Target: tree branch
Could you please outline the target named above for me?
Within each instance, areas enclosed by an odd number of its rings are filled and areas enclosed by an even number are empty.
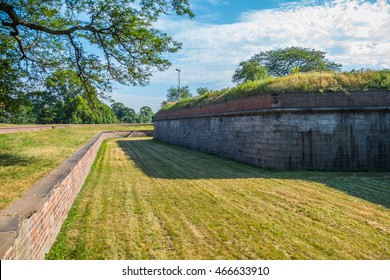
[[[90,31],[96,33],[103,33],[106,29],[96,29],[91,25],[87,25],[83,26],[77,25],[67,29],[62,30],[58,30],[49,28],[43,26],[28,22],[20,18],[15,11],[13,6],[5,3],[0,3],[0,10],[6,13],[13,22],[8,22],[2,21],[2,26],[8,26],[14,28],[20,25],[27,27],[33,30],[41,31],[49,34],[56,35],[69,35],[77,31],[81,30]]]

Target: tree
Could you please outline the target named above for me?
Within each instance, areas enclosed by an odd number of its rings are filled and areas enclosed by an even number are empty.
[[[86,91],[84,86],[77,79],[77,73],[69,70],[59,70],[48,77],[45,82],[45,86],[43,91],[36,91],[28,92],[24,95],[23,104],[16,110],[9,113],[11,122],[16,123],[36,123],[40,124],[55,123],[113,123],[118,121],[110,107],[100,101],[95,93],[96,89],[92,85],[88,84],[89,92]]]
[[[23,84],[20,78],[22,76],[19,70],[12,66],[12,62],[1,57],[2,46],[0,44],[0,122],[8,122],[12,113],[16,113],[21,105],[25,105],[25,101],[22,90],[23,88]]]
[[[48,77],[45,82],[45,88],[49,95],[55,96],[58,104],[56,107],[57,113],[56,122],[61,123],[112,123],[117,122],[114,112],[112,112],[111,108],[98,99],[97,94],[97,90],[90,82],[83,83],[79,80],[76,72],[72,70],[58,70]]]
[[[140,108],[140,111],[138,115],[138,122],[141,123],[151,123],[153,118],[154,114],[151,108],[147,106],[144,106]]]
[[[245,82],[258,80],[262,80],[268,77],[267,68],[261,65],[256,61],[252,59],[249,59],[251,60],[241,62],[235,72],[232,78],[232,82],[235,83],[243,83]]]
[[[7,35],[3,33],[0,26],[0,122],[9,122],[14,120],[14,115],[29,111],[29,105],[24,94],[30,88],[26,85],[24,77],[26,79],[25,73],[18,67],[19,59],[15,54],[13,40]],[[23,123],[28,122],[28,119],[23,118],[19,120]],[[1,18],[1,12],[0,14],[0,20]]]
[[[196,89],[198,97],[199,96],[201,96],[201,95],[209,93],[211,91],[206,87],[200,87]]]
[[[167,102],[177,102],[183,99],[192,97],[192,93],[191,93],[188,85],[180,87],[180,91],[178,87],[170,87],[167,91],[167,96],[166,94]]]
[[[268,73],[274,76],[278,77],[287,75],[293,72],[325,71],[340,71],[342,66],[342,65],[328,60],[325,57],[326,52],[312,49],[297,47],[289,47],[291,48],[280,49],[262,52],[253,56],[250,60],[266,68]]]
[[[133,109],[126,107],[123,103],[117,102],[115,102],[111,104],[111,108],[113,112],[114,112],[118,120],[123,123],[136,123],[137,121],[137,115]]]
[[[71,1],[49,0],[45,1],[35,0],[1,0],[0,5],[0,17],[1,21],[0,30],[1,58],[11,62],[29,76],[29,82],[39,81],[57,69],[68,69],[78,72],[77,76],[88,91],[89,89],[86,85],[90,84],[99,89],[106,90],[110,88],[110,81],[116,81],[123,84],[144,85],[148,82],[152,72],[156,69],[161,71],[170,66],[170,62],[163,57],[163,53],[173,53],[181,49],[181,44],[175,41],[168,35],[156,29],[153,25],[162,14],[175,13],[179,16],[185,15],[194,17],[187,0],[83,0]]]
[[[27,93],[27,98],[32,107],[30,114],[30,118],[34,119],[34,123],[43,124],[47,124],[59,122],[58,121],[57,115],[59,115],[59,110],[61,106],[61,102],[56,95],[51,92],[45,91],[36,91]]]

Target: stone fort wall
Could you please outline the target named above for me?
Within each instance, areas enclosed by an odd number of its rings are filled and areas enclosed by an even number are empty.
[[[321,94],[268,94],[239,99],[227,102],[169,112],[158,113],[156,117],[154,139],[194,149],[266,168],[287,169],[350,170],[390,169],[390,92],[365,92],[348,94],[343,93]]]

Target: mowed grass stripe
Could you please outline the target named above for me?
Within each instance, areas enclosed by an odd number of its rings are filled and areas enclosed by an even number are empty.
[[[56,243],[47,257],[53,259],[390,259],[390,216],[388,191],[390,187],[389,172],[365,173],[311,172],[307,171],[285,172],[269,171],[198,152],[146,139],[108,140],[100,152],[88,179],[74,205]],[[349,195],[345,186],[353,190],[356,196]]]

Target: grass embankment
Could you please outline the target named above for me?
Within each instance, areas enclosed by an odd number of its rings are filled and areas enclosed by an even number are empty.
[[[109,125],[92,125],[90,126],[81,126],[69,127],[61,129],[54,129],[35,132],[4,134],[0,134],[0,210],[5,208],[11,203],[17,199],[36,182],[41,179],[84,144],[94,135],[100,131],[109,130],[131,130],[154,129],[150,126],[140,127]]]
[[[169,103],[159,111],[171,111],[196,106],[200,106],[212,103],[216,103],[243,97],[268,93],[277,93],[294,92],[309,93],[354,92],[376,90],[390,90],[390,70],[384,70],[376,71],[370,70],[368,71],[350,73],[328,72],[313,72],[293,74],[285,77],[275,78],[269,78],[265,80],[249,82],[230,88],[219,90],[209,92],[197,97],[185,99],[175,103]]]
[[[149,140],[134,139],[128,140],[108,140],[102,147],[87,180],[67,218],[59,235],[47,258],[52,259],[390,259],[390,173],[344,173],[301,171],[281,172],[269,171],[194,151]]]

